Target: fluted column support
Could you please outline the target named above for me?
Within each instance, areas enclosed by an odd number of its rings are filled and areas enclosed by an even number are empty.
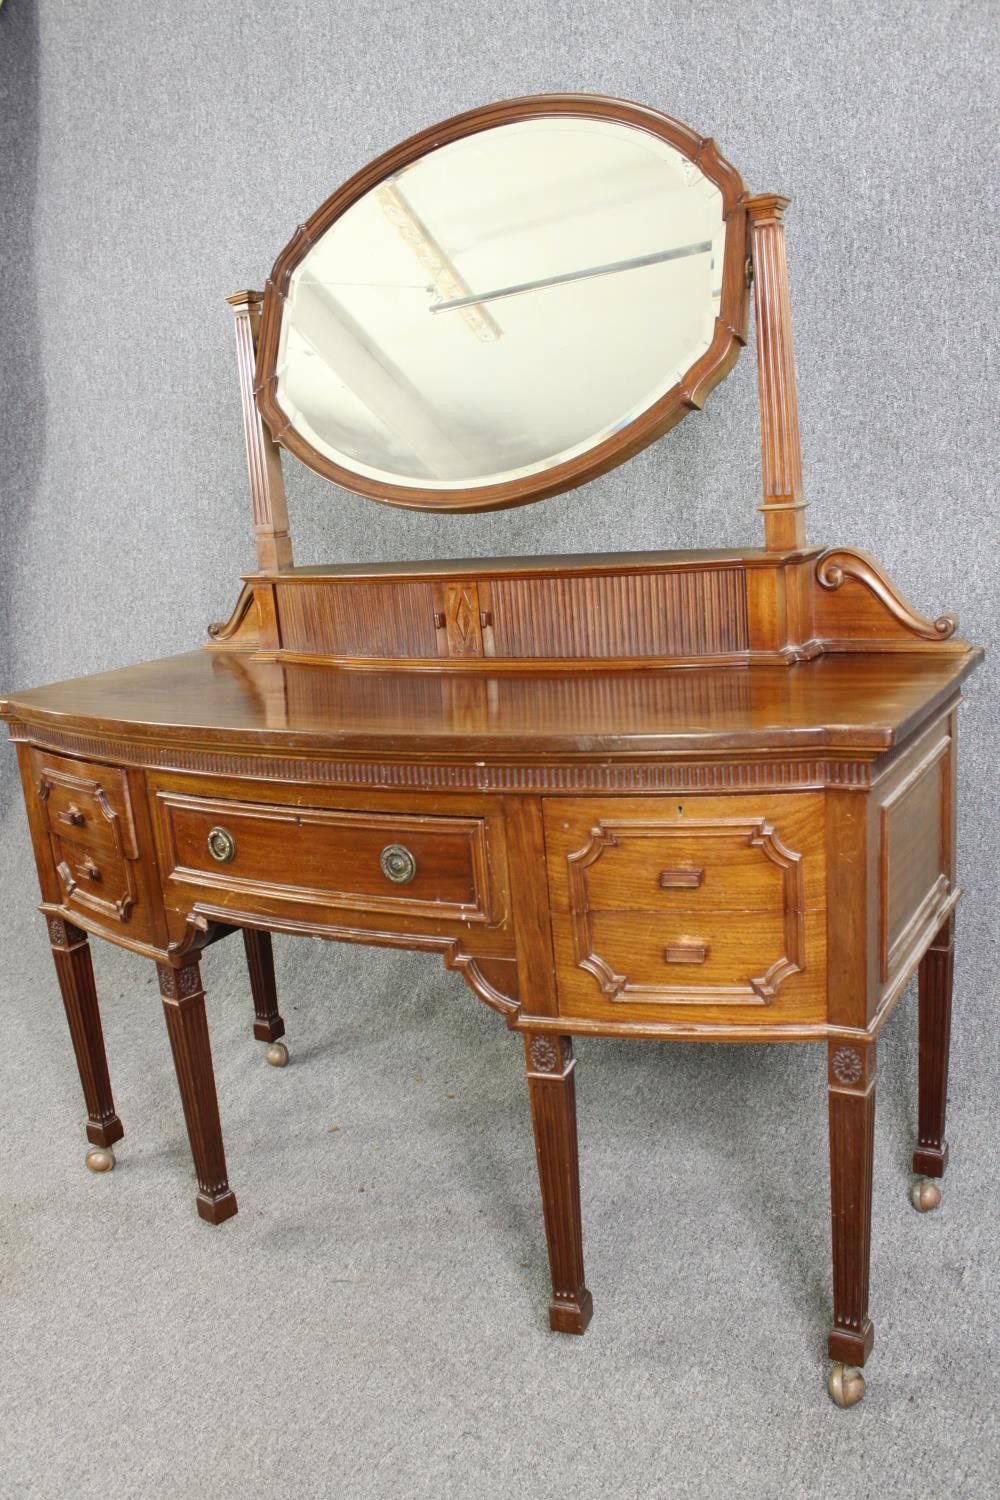
[[[869,1310],[871,1223],[875,1112],[876,1045],[873,1039],[844,1042],[835,1039],[828,1044],[828,1100],[833,1269],[833,1325],[827,1344],[831,1359],[862,1367],[873,1345],[874,1332]]]
[[[254,393],[257,343],[263,293],[242,290],[227,299],[234,309],[238,373],[253,516],[253,525],[258,564],[262,572],[278,572],[293,566],[287,506],[279,451],[260,415]]]
[[[209,1223],[219,1224],[237,1212],[236,1197],[229,1187],[199,962],[195,959],[176,967],[165,964],[157,965],[160,989],[183,1109],[199,1187],[196,1203],[198,1214]]]
[[[549,1309],[550,1328],[558,1332],[584,1333],[592,1314],[592,1299],[584,1278],[574,1071],[575,1067],[570,1036],[525,1032],[526,1066],[553,1294]]]
[[[761,433],[762,481],[765,542],[768,551],[787,551],[803,547],[806,542],[799,419],[783,216],[790,200],[778,194],[760,194],[746,201],[751,233]]]
[[[87,933],[59,916],[47,916],[48,933],[88,1114],[86,1133],[89,1141],[95,1146],[109,1148],[124,1136],[124,1129],[115,1109],[107,1062],[98,1000]]]
[[[946,1106],[949,1065],[954,951],[953,931],[954,917],[950,916],[935,937],[920,963],[918,983],[919,1020],[918,1103],[918,1145],[912,1160],[913,1171],[934,1178],[943,1176],[947,1165],[948,1149],[945,1137]]]

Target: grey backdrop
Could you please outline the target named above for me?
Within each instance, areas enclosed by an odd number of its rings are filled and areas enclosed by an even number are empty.
[[[80,1165],[79,1100],[44,943],[9,750],[2,753],[2,871],[8,931],[0,995],[16,1045],[5,1059],[4,1279],[15,1354],[4,1359],[0,1494],[190,1494],[213,1473],[224,1494],[631,1494],[984,1493],[995,1452],[995,1288],[995,753],[988,669],[971,683],[963,724],[959,994],[953,1097],[954,1165],[941,1215],[917,1221],[906,1206],[905,1156],[913,1126],[913,1006],[887,1035],[879,1152],[874,1387],[861,1410],[845,1416],[824,1404],[821,1355],[828,1310],[823,1104],[817,1051],[581,1046],[581,1128],[594,1327],[579,1344],[546,1334],[544,1264],[517,1044],[434,960],[278,943],[295,1066],[274,1075],[251,1055],[238,951],[215,950],[208,963],[215,1044],[240,1217],[214,1236],[194,1221],[171,1069],[147,974],[121,954],[99,953],[115,1076],[129,1135],[112,1178],[92,1181]],[[790,194],[789,245],[810,537],[868,548],[921,610],[956,609],[966,637],[991,645],[996,629],[995,8],[992,4],[569,0],[170,3],[7,0],[0,11],[0,222],[4,300],[0,687],[24,686],[191,648],[230,607],[253,556],[227,293],[260,284],[294,226],[365,160],[434,120],[497,97],[564,88],[619,94],[652,104],[715,137],[752,188]],[[759,470],[753,346],[705,410],[631,463],[576,493],[497,516],[436,519],[374,506],[285,466],[298,561],[757,542]],[[641,1199],[637,1183],[659,1161],[664,1193]]]

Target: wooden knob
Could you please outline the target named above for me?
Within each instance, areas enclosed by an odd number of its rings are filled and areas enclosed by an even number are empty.
[[[387,879],[395,884],[404,884],[410,882],[415,876],[417,867],[415,857],[406,847],[400,844],[390,844],[383,849],[380,855],[380,868]]]
[[[77,805],[71,803],[67,809],[57,814],[59,820],[71,826],[80,827],[84,826],[86,819],[85,815]]]

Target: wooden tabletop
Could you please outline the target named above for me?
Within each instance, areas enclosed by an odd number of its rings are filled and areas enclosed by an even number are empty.
[[[975,647],[963,655],[923,652],[828,655],[798,665],[517,675],[420,671],[367,671],[253,660],[248,654],[198,651],[9,695],[0,700],[0,716],[30,725],[168,742],[430,754],[665,755],[709,751],[839,748],[876,754],[903,739],[954,695],[983,654]]]

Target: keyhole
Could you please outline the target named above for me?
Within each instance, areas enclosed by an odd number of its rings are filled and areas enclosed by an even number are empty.
[[[678,816],[683,816],[683,807],[681,804],[677,804],[677,810]]]

